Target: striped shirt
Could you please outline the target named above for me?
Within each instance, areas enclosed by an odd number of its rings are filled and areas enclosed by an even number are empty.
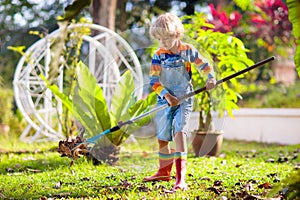
[[[205,73],[209,79],[210,78],[214,77],[214,73],[213,68],[209,64],[199,53],[192,45],[180,42],[178,52],[175,54],[163,48],[159,48],[155,53],[152,59],[149,76],[150,80],[150,85],[155,92],[161,97],[165,97],[163,96],[168,92],[164,87],[159,81],[160,77],[162,58],[167,59],[171,57],[176,57],[180,56],[185,60],[184,65],[191,80],[192,76],[191,67],[191,63],[195,64],[197,68],[204,71],[204,75]]]

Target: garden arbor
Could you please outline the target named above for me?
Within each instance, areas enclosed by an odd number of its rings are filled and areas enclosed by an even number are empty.
[[[30,47],[20,59],[16,69],[13,81],[16,104],[27,121],[28,125],[21,135],[19,140],[30,142],[48,140],[58,140],[64,138],[61,126],[58,119],[62,117],[62,103],[57,100],[50,90],[46,88],[44,81],[40,78],[40,74],[49,77],[49,68],[51,61],[51,47],[55,38],[59,36],[61,30],[58,29],[35,43]],[[139,100],[142,96],[143,88],[143,79],[141,67],[138,59],[134,51],[128,43],[120,36],[111,30],[99,25],[93,24],[73,24],[68,27],[69,32],[76,28],[90,28],[90,32],[97,34],[82,35],[83,43],[81,48],[80,59],[87,65],[101,87],[108,105],[110,105],[115,86],[121,76],[126,70],[130,70],[135,82],[135,94]],[[64,83],[64,78],[63,67],[60,67],[60,74],[55,82],[62,91]]]

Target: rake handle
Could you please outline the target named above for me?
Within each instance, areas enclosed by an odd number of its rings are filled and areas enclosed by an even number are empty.
[[[275,60],[275,56],[271,56],[273,57],[270,57],[261,61],[260,61],[253,65],[240,71],[226,77],[222,79],[217,81],[215,86],[219,85],[220,84],[238,76],[256,68],[273,60]],[[180,101],[182,101],[193,96],[202,92],[206,90],[206,87],[202,87],[202,88],[196,90],[185,95],[180,98]]]
[[[115,131],[119,130],[122,126],[131,124],[138,120],[143,118],[153,113],[164,109],[170,106],[167,104],[163,105],[155,108],[141,115],[124,122],[120,123],[117,125],[87,140],[87,143],[95,143],[95,141],[106,135]],[[242,70],[217,81],[215,86],[216,86],[231,79],[236,77],[249,71],[269,62],[273,60],[275,60],[275,56],[272,56],[272,57],[262,60],[251,66]],[[179,98],[179,102],[183,102],[182,101],[202,92],[206,90],[206,87],[201,87],[203,88],[198,89],[183,96]]]

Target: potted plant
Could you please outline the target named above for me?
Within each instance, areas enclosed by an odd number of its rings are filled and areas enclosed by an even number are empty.
[[[8,137],[8,135],[10,128],[9,123],[11,118],[13,114],[12,112],[13,100],[13,94],[12,90],[8,89],[4,87],[4,82],[2,77],[0,76],[0,117],[0,134],[2,134],[6,137]]]
[[[230,32],[224,33],[213,31],[214,25],[207,22],[204,14],[200,13],[196,13],[191,16],[185,16],[183,19],[190,22],[184,25],[188,36],[187,40],[192,44],[194,40],[194,45],[214,68],[215,72],[215,76],[217,80],[241,70],[254,63],[247,55],[248,50],[245,47],[242,41],[235,37]],[[221,146],[223,138],[223,130],[217,130],[214,126],[213,112],[217,113],[218,117],[222,117],[225,113],[232,117],[232,109],[238,109],[237,101],[240,96],[239,91],[244,87],[239,80],[246,75],[241,75],[234,79],[231,79],[230,82],[226,82],[212,90],[200,93],[195,96],[194,110],[199,112],[199,124],[197,129],[193,131],[192,143],[195,156],[209,155],[213,156],[217,155],[218,151]],[[205,86],[206,78],[207,77],[193,67],[193,84],[195,90]]]

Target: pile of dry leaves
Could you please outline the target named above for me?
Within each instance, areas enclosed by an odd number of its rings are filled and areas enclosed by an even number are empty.
[[[87,158],[92,160],[95,165],[101,164],[103,162],[112,165],[118,161],[119,159],[118,155],[119,151],[119,147],[114,145],[109,142],[108,144],[102,145],[96,145],[92,148],[88,147],[88,144],[84,138],[83,140],[83,134],[81,134],[73,138],[71,138],[64,140],[59,141],[59,148],[58,146],[57,151],[61,156],[62,157],[68,157],[72,159],[70,166],[72,166],[77,159],[80,158],[80,155],[86,156]]]
[[[61,157],[68,156],[66,157],[72,158],[72,162],[71,165],[72,165],[74,161],[78,159],[80,156],[81,155],[87,156],[89,153],[88,145],[83,138],[82,135],[79,135],[74,138],[71,138],[64,140],[59,141],[59,146],[57,150],[58,153],[60,153]]]

